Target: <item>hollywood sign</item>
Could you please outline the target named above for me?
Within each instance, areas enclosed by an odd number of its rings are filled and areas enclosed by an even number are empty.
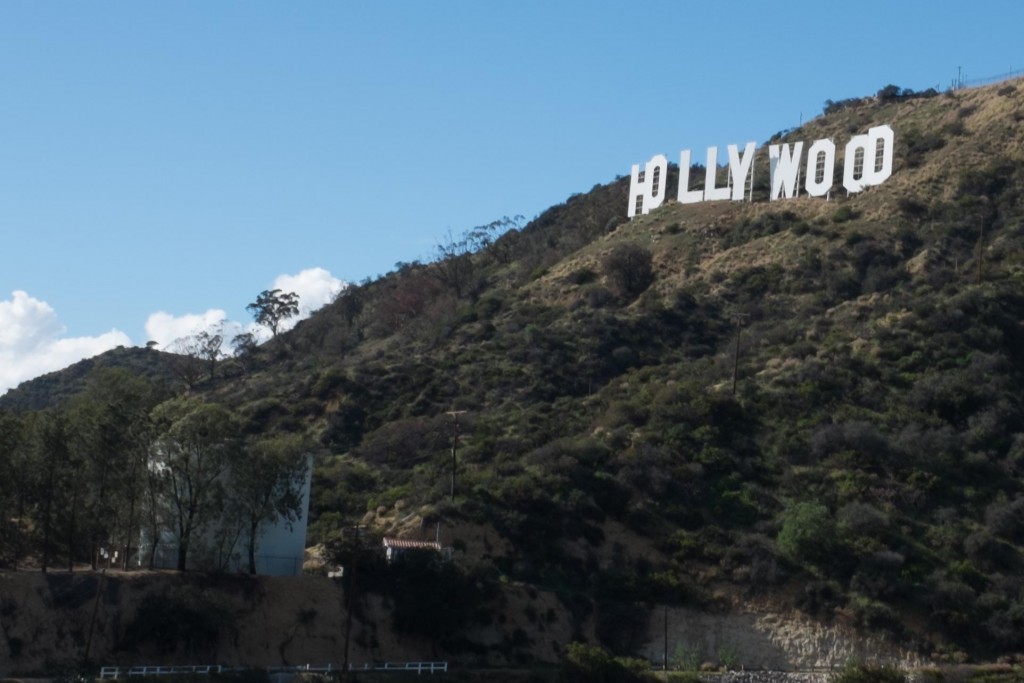
[[[819,139],[809,146],[804,163],[803,143],[769,145],[770,200],[788,199],[798,196],[802,168],[806,193],[815,197],[829,196],[834,183],[836,146],[832,139]],[[723,200],[742,201],[752,197],[756,143],[747,142],[741,155],[738,145],[728,145],[728,177],[725,185],[717,187],[718,147],[708,147],[704,189],[690,189],[691,150],[681,150],[679,163],[680,173],[677,201],[685,204]],[[842,186],[851,194],[886,181],[892,173],[894,134],[890,125],[880,125],[850,139],[845,148]],[[646,214],[664,203],[668,164],[667,156],[660,154],[649,159],[642,172],[638,164],[632,165],[627,215],[631,218],[639,214]]]

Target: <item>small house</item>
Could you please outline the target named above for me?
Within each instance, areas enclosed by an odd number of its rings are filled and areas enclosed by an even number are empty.
[[[418,541],[384,537],[383,540],[383,546],[385,550],[386,559],[389,564],[396,559],[403,553],[409,551],[426,551],[435,552],[441,555],[444,561],[450,561],[452,552],[452,547],[443,547],[440,542],[434,541]]]

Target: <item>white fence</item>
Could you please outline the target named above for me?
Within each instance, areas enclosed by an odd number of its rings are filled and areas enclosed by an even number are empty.
[[[433,674],[435,672],[447,672],[448,668],[448,662],[386,662],[366,663],[361,666],[350,664],[348,670],[355,671],[379,671],[394,672],[403,671],[408,672],[415,671],[419,674],[426,672]]]
[[[101,667],[100,674],[101,679],[117,679],[123,677],[149,676],[194,675],[208,675],[212,673],[219,673],[230,669],[217,665],[200,665],[198,666],[146,666],[124,667]]]
[[[219,665],[190,665],[186,666],[143,666],[123,667],[109,666],[100,668],[100,679],[117,679],[125,677],[204,675],[238,672],[257,667],[227,667]],[[349,664],[350,671],[408,672],[414,671],[418,674],[439,672],[444,673],[448,671],[448,662],[415,661],[411,662],[378,662],[359,664]],[[342,670],[329,663],[325,665],[308,665],[277,667],[265,667],[266,672],[272,676],[302,673],[329,673]]]

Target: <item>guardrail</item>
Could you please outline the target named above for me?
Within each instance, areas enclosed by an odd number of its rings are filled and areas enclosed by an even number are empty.
[[[160,676],[183,675],[189,674],[194,675],[208,675],[212,673],[220,673],[228,669],[219,665],[195,665],[193,666],[144,666],[122,667],[101,667],[100,674],[101,679],[117,679],[123,676],[131,677],[142,676]]]
[[[307,665],[275,667],[229,667],[218,665],[139,666],[127,667],[108,666],[100,668],[100,678],[115,680],[126,677],[205,675],[246,671],[252,669],[262,669],[271,675],[306,673],[330,673],[342,669],[329,663],[324,665]],[[436,672],[444,673],[448,671],[448,662],[414,661],[412,662],[370,662],[359,665],[350,663],[348,669],[352,671],[405,672],[415,671],[418,675],[426,672],[432,674]]]

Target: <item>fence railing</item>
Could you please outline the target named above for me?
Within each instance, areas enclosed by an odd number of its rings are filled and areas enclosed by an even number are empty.
[[[282,675],[302,673],[330,673],[342,669],[329,663],[324,665],[307,665],[275,667],[229,667],[218,665],[139,666],[125,667],[110,666],[102,667],[100,671],[100,678],[117,680],[124,677],[169,676],[191,675],[191,676],[238,672],[254,669],[264,670],[271,675]],[[439,672],[444,673],[448,671],[448,661],[413,661],[409,662],[377,662],[358,664],[349,664],[349,671],[409,672],[414,671],[418,674]]]
[[[1024,70],[1016,70],[993,76],[964,80],[961,84],[962,87],[976,87],[1013,79],[1024,76]]]
[[[122,677],[188,675],[207,675],[231,669],[217,665],[194,665],[192,666],[165,666],[101,667],[100,674],[101,679],[117,679]]]
[[[435,672],[447,672],[448,668],[448,662],[424,662],[384,662],[366,663],[361,666],[350,664],[348,670],[357,671],[377,671],[396,672],[401,671],[408,672],[415,671],[419,674],[426,672],[432,674]]]

